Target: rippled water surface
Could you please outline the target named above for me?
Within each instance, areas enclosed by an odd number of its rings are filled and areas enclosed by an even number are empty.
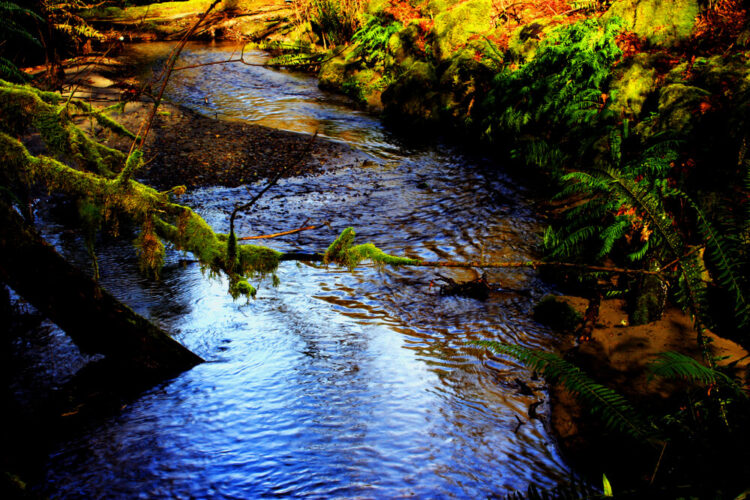
[[[530,270],[513,269],[488,272],[488,279],[506,288],[529,289],[532,295],[494,292],[487,301],[438,296],[439,275],[428,269],[380,269],[366,265],[352,271],[287,262],[279,268],[280,285],[274,289],[269,280],[260,283],[257,300],[232,302],[225,281],[205,277],[197,266],[179,264],[180,254],[170,255],[160,283],[138,276],[132,250],[125,244],[101,248],[102,281],[113,293],[167,329],[208,362],[148,392],[101,425],[60,445],[48,458],[47,494],[55,497],[118,498],[387,497],[476,498],[526,489],[530,483],[550,487],[569,475],[541,421],[529,419],[528,406],[546,396],[527,371],[507,360],[489,358],[481,351],[464,345],[473,339],[494,339],[541,347],[550,343],[549,333],[530,319],[531,303],[544,287]],[[388,252],[431,259],[531,259],[538,222],[523,192],[486,159],[468,157],[446,146],[405,147],[388,134],[376,119],[349,108],[345,100],[323,93],[308,76],[237,64],[177,72],[169,97],[206,113],[307,133],[319,127],[325,135],[361,147],[372,160],[310,178],[283,180],[238,222],[240,235],[266,234],[328,220],[329,227],[263,242],[280,250],[323,250],[346,226],[356,227],[359,242],[371,241]],[[260,187],[207,188],[189,194],[186,200],[219,231],[226,231],[232,205],[249,199]],[[232,51],[225,46],[190,46],[184,64],[227,58]],[[439,273],[454,279],[473,279],[475,271],[443,270]],[[520,395],[516,378],[540,389],[535,396]],[[260,63],[265,56],[254,52],[249,59]]]

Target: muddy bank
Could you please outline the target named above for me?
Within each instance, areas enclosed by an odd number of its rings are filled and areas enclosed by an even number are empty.
[[[139,179],[160,189],[167,189],[176,185],[233,187],[248,184],[271,177],[284,170],[283,177],[315,174],[325,169],[365,162],[366,155],[345,144],[318,137],[313,141],[309,135],[279,130],[238,121],[221,120],[201,115],[184,107],[163,101],[158,110],[144,149],[146,164],[139,174]],[[75,97],[82,99],[101,109],[119,103],[123,104],[121,108],[110,112],[110,116],[137,135],[142,130],[153,108],[153,100],[146,97],[128,101],[136,84],[131,68],[117,63],[116,58],[105,65],[97,64],[82,72],[86,66],[72,66],[65,70],[70,76],[67,88],[75,90]],[[93,135],[107,144],[126,152],[130,149],[133,140],[112,134],[94,124]],[[83,120],[79,123],[86,129],[92,126]]]
[[[661,319],[644,325],[630,326],[625,302],[620,299],[602,300],[598,320],[589,341],[578,342],[570,336],[562,348],[563,356],[601,383],[625,396],[652,424],[667,425],[662,416],[669,413],[674,420],[691,411],[691,403],[686,396],[697,387],[685,381],[653,376],[649,369],[662,352],[680,352],[702,363],[702,354],[695,340],[697,334],[690,316],[675,307],[666,308]],[[710,457],[699,457],[687,462],[683,458],[687,451],[678,439],[661,442],[640,442],[628,436],[612,434],[602,422],[601,417],[595,416],[561,385],[550,387],[550,425],[564,454],[582,473],[590,475],[592,481],[597,481],[603,471],[611,481],[616,491],[622,493],[634,488],[652,487],[653,491],[666,485],[681,484],[714,488],[726,484],[726,478],[735,474],[736,480],[746,476],[746,453],[733,462],[735,469],[711,485],[690,473],[710,466],[703,462]],[[748,352],[736,343],[706,331],[711,353],[718,365],[746,384],[750,375]],[[583,316],[588,305],[587,299],[567,296],[561,298]],[[697,403],[697,419],[704,409]],[[721,443],[716,443],[717,450],[722,449]],[[724,459],[727,470],[732,469]]]

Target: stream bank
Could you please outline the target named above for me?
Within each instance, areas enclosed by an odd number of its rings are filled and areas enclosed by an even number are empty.
[[[653,75],[659,83],[665,81],[669,85],[669,89],[665,88],[653,89],[648,92],[653,92],[650,98],[644,98],[644,102],[648,102],[651,98],[650,105],[653,106],[655,98],[657,108],[661,121],[649,122],[644,125],[639,129],[635,128],[635,122],[631,122],[629,118],[619,121],[615,121],[617,128],[622,130],[622,134],[626,140],[631,132],[631,126],[640,134],[647,138],[653,130],[645,130],[649,127],[655,127],[658,132],[663,132],[668,128],[673,128],[677,127],[681,130],[692,127],[700,128],[699,132],[703,132],[714,123],[718,115],[701,123],[702,118],[698,118],[698,125],[692,123],[693,118],[687,116],[693,116],[697,110],[706,111],[706,113],[700,115],[710,114],[713,105],[721,108],[725,108],[732,105],[737,102],[730,99],[726,102],[722,101],[717,102],[711,102],[710,99],[704,100],[702,99],[708,95],[700,91],[699,85],[688,85],[684,82],[693,83],[697,83],[695,80],[705,81],[704,85],[712,86],[722,85],[718,82],[712,82],[709,78],[713,78],[712,73],[714,73],[714,62],[724,66],[728,65],[726,60],[716,61],[706,64],[706,61],[698,61],[698,69],[691,75],[693,68],[692,64],[688,67],[673,71],[670,67],[671,61],[664,59],[664,54],[656,54],[652,61],[650,59],[648,64],[656,64],[659,70],[663,70],[666,63],[666,69],[670,70],[665,79],[663,73],[656,72]],[[409,91],[405,95],[417,95],[426,97],[431,94],[428,89],[433,88],[436,80],[435,76],[431,72],[435,72],[435,68],[428,65],[421,65],[420,68],[425,70],[424,72],[412,71],[409,78],[413,78],[417,85],[415,88],[419,89],[419,92]],[[600,111],[605,109],[614,100],[613,93],[603,92],[603,87],[594,89],[601,94],[597,95],[588,96],[598,98],[592,101],[597,103],[594,109],[598,110],[595,116],[607,114]],[[641,222],[631,220],[631,232],[642,241],[648,241],[649,235],[649,228]],[[737,59],[737,65],[734,69],[736,74],[732,73],[731,79],[733,84],[740,80],[743,73],[743,60]],[[506,132],[515,126],[512,120],[518,117],[509,116],[501,119],[496,122],[501,129],[507,128]],[[739,157],[741,162],[743,156],[741,145],[739,148],[739,154],[735,155],[738,149],[736,144],[731,141],[731,144],[727,144],[727,156],[735,156]],[[428,103],[430,113],[426,113],[419,111],[415,116],[423,117],[423,115],[438,116],[439,113],[432,113],[436,109],[440,112],[440,100],[437,105]],[[715,184],[720,184],[727,181],[726,177],[737,180],[740,167],[737,172],[731,172],[724,176],[712,180]],[[539,150],[534,150],[521,148],[520,153],[528,162],[534,155],[540,155]],[[681,168],[691,168],[696,164],[691,164],[688,160],[697,161],[692,158],[684,157],[686,158],[679,158],[676,164]],[[633,79],[632,71],[641,70],[630,66],[626,66],[627,78],[623,77],[628,86],[631,81],[641,81],[638,79]],[[705,177],[701,174],[689,179],[684,185],[690,186],[692,184],[699,183]],[[640,97],[640,90],[635,90],[637,95],[633,94],[627,98],[629,107],[633,102],[637,102],[635,97]],[[525,74],[522,73],[519,77],[522,84],[526,83],[523,78],[530,78],[535,74],[530,70]],[[548,159],[554,156],[553,153],[560,153],[552,149],[548,149],[542,152],[547,155],[544,159]],[[564,131],[562,136],[554,137],[558,138],[562,137],[564,147],[566,140],[570,144],[574,138],[566,136]],[[606,146],[600,148],[610,155],[614,149],[612,145]],[[563,163],[555,165],[565,171],[571,167]],[[468,109],[473,107],[470,103],[477,101],[470,98],[466,103]],[[664,159],[669,157],[660,152],[656,159]],[[647,65],[645,69],[645,73],[650,73],[653,68]],[[584,39],[586,43],[591,42],[591,39],[585,37],[577,41],[577,43]],[[532,135],[540,131],[532,129],[531,130],[525,129]],[[736,91],[740,96],[744,92],[741,86]],[[561,148],[563,156],[571,152]],[[738,189],[740,203],[742,200],[742,191]],[[554,141],[549,141],[544,145],[549,147],[551,142],[554,147]],[[543,167],[547,166],[545,162],[537,160],[538,165],[544,163]],[[641,145],[637,144],[631,151],[639,149]],[[732,115],[730,121],[737,120],[737,116]],[[593,155],[594,159],[601,159],[601,155]],[[717,77],[723,81],[724,72]],[[544,116],[540,122],[547,120],[550,116]],[[564,123],[558,121],[557,126],[562,127]],[[530,106],[532,112],[535,110],[535,106]],[[611,37],[612,31],[604,38]],[[573,118],[572,113],[565,118]],[[740,100],[739,110],[743,108]],[[706,193],[698,193],[702,196],[706,196]],[[501,93],[497,91],[496,96],[500,95],[502,97]],[[559,129],[554,132],[560,134]],[[602,153],[602,151],[595,151],[595,153]],[[684,77],[689,80],[680,80]],[[679,162],[684,159],[684,164]],[[510,89],[514,91],[512,84]],[[505,83],[506,87],[511,84]],[[685,87],[696,87],[686,89]],[[631,147],[633,141],[631,136]],[[628,87],[626,90],[633,90]],[[649,109],[647,106],[642,109]],[[690,176],[689,171],[686,177]],[[633,45],[638,45],[634,41]],[[417,106],[422,105],[417,102]],[[539,144],[537,140],[534,144]],[[579,47],[574,45],[573,48]],[[640,88],[640,84],[636,85]],[[537,123],[537,127],[541,124]],[[643,135],[644,129],[646,133]],[[685,179],[677,179],[683,181]],[[530,146],[530,143],[525,146]]]
[[[141,274],[128,236],[96,240],[102,285],[208,361],[198,368],[147,392],[94,427],[51,443],[35,490],[69,497],[82,490],[88,496],[131,496],[145,492],[151,497],[296,495],[303,496],[497,496],[535,484],[546,488],[567,482],[569,474],[541,421],[528,416],[528,406],[544,404],[544,392],[525,370],[467,346],[469,340],[492,338],[533,346],[548,345],[549,331],[529,319],[529,295],[498,291],[483,302],[438,295],[438,274],[428,270],[363,266],[353,270],[283,262],[277,271],[278,287],[260,280],[257,300],[236,302],[226,294],[226,281],[205,276],[180,253],[168,249],[159,282]],[[169,95],[182,103],[205,105],[203,84],[215,88],[209,99],[221,117],[244,102],[246,114],[259,113],[275,121],[279,102],[293,114],[308,115],[330,137],[355,144],[368,161],[320,171],[318,175],[283,179],[248,213],[235,220],[237,235],[272,234],[304,225],[306,221],[329,221],[330,227],[271,240],[268,245],[286,252],[323,248],[355,221],[359,239],[391,253],[425,259],[532,259],[538,222],[524,190],[499,171],[493,159],[465,155],[446,144],[421,147],[401,143],[372,118],[342,105],[337,97],[319,91],[312,77],[239,65],[201,72],[199,81],[182,71]],[[232,207],[250,199],[263,182],[231,188],[216,186],[191,189],[181,199],[218,231],[226,232]],[[67,258],[84,268],[91,263],[78,237],[45,217],[45,235]],[[505,289],[541,289],[534,272],[523,268],[488,273],[489,282],[502,282]],[[77,359],[59,331],[49,332],[51,360]],[[189,47],[185,57],[223,59],[221,47]],[[460,282],[475,277],[472,270],[442,271]],[[43,375],[57,370],[33,366],[24,376]],[[214,86],[214,77],[234,85]],[[247,82],[257,79],[258,89],[248,88]],[[256,101],[253,92],[260,92],[266,102]]]

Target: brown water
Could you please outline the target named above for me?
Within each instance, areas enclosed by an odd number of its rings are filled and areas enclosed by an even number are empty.
[[[112,244],[100,248],[101,281],[116,295],[175,334],[179,340],[209,362],[149,391],[114,417],[60,445],[48,457],[45,493],[56,498],[254,498],[258,497],[367,498],[479,498],[565,482],[570,475],[542,421],[528,418],[529,404],[547,399],[542,384],[511,360],[492,358],[465,343],[477,339],[495,339],[535,347],[550,346],[551,334],[529,317],[533,300],[546,289],[532,270],[516,269],[489,271],[488,278],[506,288],[531,288],[533,297],[497,292],[486,301],[438,296],[434,270],[361,267],[353,272],[288,262],[279,267],[280,286],[260,282],[257,300],[233,303],[224,280],[206,278],[196,266],[179,266],[182,255],[171,252],[160,283],[138,276],[132,247]],[[469,156],[446,145],[406,146],[388,133],[375,118],[351,109],[344,99],[321,92],[309,76],[235,64],[178,72],[170,89],[170,98],[206,113],[307,133],[318,127],[326,136],[361,147],[371,160],[314,177],[281,181],[239,223],[238,234],[266,234],[326,220],[332,227],[268,241],[268,245],[281,250],[323,250],[344,227],[355,226],[360,242],[370,241],[389,252],[431,259],[534,259],[539,223],[524,192],[490,160]],[[232,205],[250,198],[259,186],[207,189],[190,192],[186,200],[219,231],[226,231]],[[226,46],[192,46],[185,52],[186,63],[227,58]],[[137,47],[144,59],[161,57],[164,48],[156,45]],[[539,390],[533,397],[519,394],[516,378]],[[473,271],[445,270],[440,273],[458,279],[474,278]],[[72,255],[77,245],[58,240],[58,246]]]

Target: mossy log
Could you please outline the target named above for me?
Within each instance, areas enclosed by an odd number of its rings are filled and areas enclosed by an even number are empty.
[[[137,381],[153,382],[176,375],[202,362],[201,358],[184,347],[160,329],[116,299],[90,278],[71,265],[37,234],[34,229],[24,224],[20,216],[7,204],[0,202],[0,224],[3,228],[0,238],[0,280],[6,283],[64,330],[82,351],[89,353],[100,353],[133,371],[122,374]]]

